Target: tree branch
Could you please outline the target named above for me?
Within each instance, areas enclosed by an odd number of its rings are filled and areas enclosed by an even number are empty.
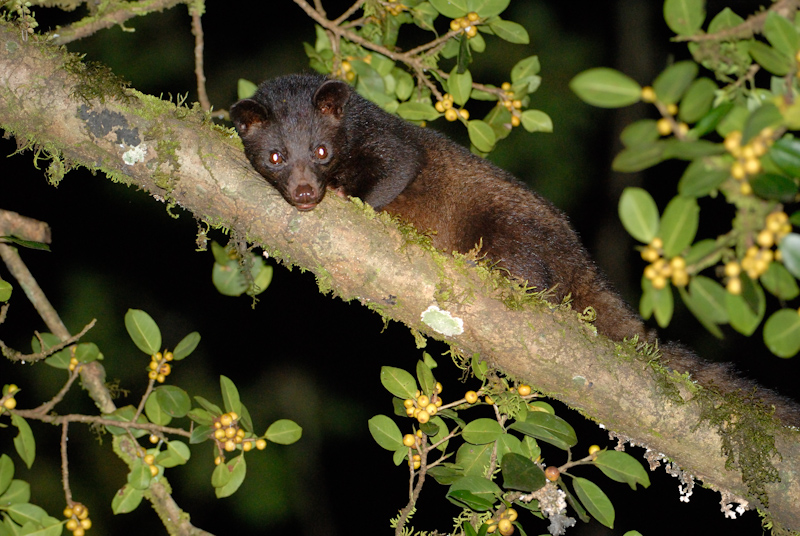
[[[250,168],[232,131],[213,126],[201,111],[181,108],[132,91],[124,98],[105,93],[105,100],[81,100],[84,86],[98,83],[64,67],[73,64],[64,53],[20,40],[19,32],[0,23],[0,126],[22,139],[32,140],[53,154],[142,189],[158,200],[180,206],[212,225],[225,227],[262,246],[274,257],[314,272],[321,286],[346,300],[356,299],[387,318],[402,322],[418,333],[445,340],[466,356],[477,352],[494,366],[581,411],[617,434],[663,454],[708,485],[746,499],[764,510],[776,526],[800,531],[800,444],[794,431],[779,428],[744,402],[734,408],[736,422],[709,425],[708,413],[728,408],[732,403],[676,375],[670,375],[626,345],[599,336],[568,309],[524,302],[520,294],[474,264],[432,251],[417,236],[401,230],[386,216],[374,214],[369,208],[331,195],[313,213],[295,211]],[[732,458],[743,468],[751,461],[754,440],[774,440],[777,455],[761,452],[777,472],[780,482],[763,482],[763,475],[727,469],[728,455],[722,449],[733,449]],[[445,337],[422,322],[420,314],[433,304],[463,321],[463,332]],[[760,480],[767,494],[758,497],[746,483]],[[738,443],[730,443],[744,423],[751,423]]]

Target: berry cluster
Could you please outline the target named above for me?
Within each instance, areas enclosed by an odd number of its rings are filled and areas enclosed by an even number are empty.
[[[89,512],[87,507],[80,503],[73,503],[64,509],[63,514],[67,520],[65,524],[66,529],[74,534],[72,536],[84,536],[86,530],[91,529],[92,523],[89,517]]]
[[[476,12],[470,12],[465,17],[461,17],[451,20],[450,24],[450,28],[453,32],[464,31],[468,38],[474,38],[477,34],[477,27],[475,23],[479,22],[480,18]]]
[[[213,436],[217,443],[219,451],[233,452],[240,444],[243,451],[248,452],[254,447],[259,450],[264,450],[267,444],[266,440],[262,438],[246,438],[246,433],[244,429],[239,427],[239,415],[234,411],[224,414],[214,420],[213,425],[215,429]],[[219,465],[223,460],[222,456],[218,456],[215,460],[215,464]]]
[[[422,424],[427,423],[437,412],[442,403],[441,397],[439,395],[442,391],[442,386],[440,382],[436,382],[435,393],[429,397],[417,390],[413,399],[404,399],[404,405],[408,416],[415,418]]]
[[[678,122],[675,118],[678,112],[678,106],[673,103],[665,105],[657,103],[658,99],[654,90],[650,85],[642,88],[641,98],[643,102],[650,103],[656,103],[663,117],[657,121],[656,126],[658,133],[662,136],[666,136],[673,134],[681,137],[687,134],[689,129],[688,125],[683,122]]]
[[[396,16],[400,14],[404,11],[408,9],[405,5],[401,3],[396,0],[386,0],[387,4],[386,9],[391,15]]]
[[[518,514],[514,508],[507,508],[495,519],[489,520],[489,526],[486,533],[492,533],[496,531],[503,536],[508,536],[514,533],[514,529],[513,522],[517,519]]]
[[[155,454],[145,454],[143,458],[144,463],[148,466],[150,472],[152,477],[156,477],[159,473],[159,469],[155,463]]]
[[[448,93],[443,95],[442,100],[435,102],[434,108],[440,113],[444,113],[446,121],[455,121],[460,117],[465,120],[469,120],[469,112],[463,108],[457,110],[454,106],[454,101],[452,95]]]
[[[511,121],[512,128],[520,125],[521,121],[519,111],[522,107],[522,100],[513,98],[514,94],[511,89],[512,87],[510,82],[504,82],[500,85],[505,95],[501,98],[500,103],[512,114]]]
[[[171,366],[168,362],[173,360],[174,357],[172,352],[167,351],[162,355],[161,351],[151,356],[151,360],[149,367],[148,378],[156,381],[159,383],[163,383],[168,375],[171,373]]]
[[[669,279],[677,287],[683,287],[687,285],[689,280],[689,276],[686,268],[686,262],[684,258],[680,256],[676,256],[668,260],[663,257],[663,242],[661,238],[654,238],[649,245],[645,246],[641,252],[642,259],[650,263],[644,270],[644,275],[646,279],[650,280],[653,287],[658,290],[665,288]]]
[[[10,384],[4,389],[5,393],[0,399],[0,403],[4,409],[11,410],[15,409],[17,404],[14,395],[20,390],[19,387],[14,384]]]
[[[333,74],[336,78],[343,79],[349,82],[354,82],[356,75],[352,68],[352,64],[346,59],[341,61],[340,67],[335,70]]]
[[[765,219],[765,227],[756,235],[756,244],[750,246],[746,251],[741,263],[735,260],[730,261],[724,265],[724,274],[727,278],[726,289],[732,294],[737,295],[741,294],[742,286],[740,275],[743,270],[751,279],[756,279],[765,273],[772,262],[779,259],[780,251],[771,249],[782,240],[784,236],[791,232],[792,228],[786,213],[782,211],[769,213]]]
[[[68,370],[71,372],[75,371],[78,367],[79,363],[78,359],[73,355],[70,359],[68,367]]]
[[[723,143],[726,150],[736,159],[731,166],[731,176],[740,182],[740,192],[744,195],[751,195],[752,187],[746,179],[762,171],[760,157],[766,153],[770,145],[774,142],[773,137],[774,132],[772,128],[765,128],[758,135],[753,137],[749,142],[742,147],[742,132],[737,130],[727,134]]]

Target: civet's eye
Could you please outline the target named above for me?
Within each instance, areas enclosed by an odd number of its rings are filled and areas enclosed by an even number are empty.
[[[318,159],[323,160],[327,158],[329,153],[327,147],[323,145],[318,145],[315,150],[315,154]]]
[[[269,156],[269,160],[270,164],[275,165],[279,165],[283,163],[284,163],[284,158],[283,156],[280,152],[276,151],[272,151]]]

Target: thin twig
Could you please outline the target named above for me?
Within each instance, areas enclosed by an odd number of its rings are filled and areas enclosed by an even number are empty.
[[[211,106],[206,89],[206,78],[204,72],[204,61],[203,57],[204,45],[204,37],[201,18],[202,14],[202,9],[195,4],[190,8],[190,12],[192,19],[192,33],[195,38],[194,57],[195,55],[195,73],[197,80],[197,89],[199,102],[203,110],[207,112],[211,110]]]
[[[350,17],[354,13],[363,6],[366,0],[357,0],[354,4],[349,7],[342,15],[332,21],[333,24],[339,25]]]
[[[42,351],[30,354],[23,354],[8,347],[0,339],[0,348],[8,359],[12,361],[20,361],[29,363],[45,359],[66,347],[75,343],[83,337],[96,323],[96,318],[89,322],[77,335],[72,336],[65,340],[45,350],[40,334],[36,331],[35,334],[41,345]]]
[[[71,490],[69,484],[68,461],[67,451],[68,431],[69,422],[65,420],[62,424],[62,430],[60,442],[61,461],[62,483],[65,494],[66,505],[72,505],[72,499]]]

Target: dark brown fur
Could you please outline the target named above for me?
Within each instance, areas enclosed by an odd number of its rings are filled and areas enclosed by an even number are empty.
[[[466,253],[482,243],[482,253],[514,276],[539,289],[553,289],[552,298],[559,302],[570,293],[574,309],[581,311],[590,306],[597,312],[596,326],[599,332],[616,341],[639,334],[642,340],[656,341],[641,319],[619,295],[593,262],[563,213],[506,172],[432,130],[420,128],[387,113],[358,95],[346,84],[315,75],[291,75],[263,83],[253,98],[237,102],[229,112],[242,138],[247,156],[256,168],[291,204],[302,210],[312,210],[330,188],[357,198],[413,224],[420,231],[431,231],[435,248]],[[752,390],[754,385],[731,374],[725,366],[704,362],[679,345],[669,344],[662,348],[665,362],[678,371],[688,371],[704,385],[713,384],[724,391]],[[785,422],[800,422],[798,409],[782,398],[764,389],[758,396],[776,407],[776,411]]]

